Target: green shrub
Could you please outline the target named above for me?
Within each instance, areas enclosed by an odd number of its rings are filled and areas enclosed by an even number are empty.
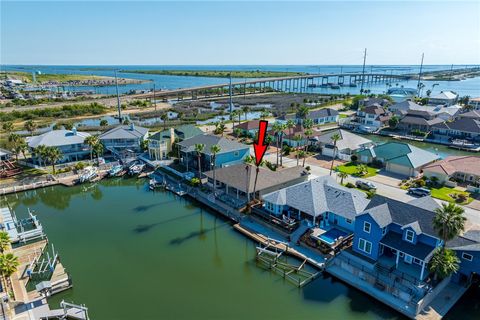
[[[355,185],[353,183],[349,182],[345,185],[345,187],[350,188],[355,188]]]

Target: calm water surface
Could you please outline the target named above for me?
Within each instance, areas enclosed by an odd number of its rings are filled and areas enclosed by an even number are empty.
[[[255,244],[232,229],[230,223],[184,199],[180,199],[169,193],[147,191],[146,180],[121,179],[107,180],[95,185],[66,188],[58,186],[2,198],[14,207],[19,217],[25,215],[27,207],[34,209],[42,222],[50,240],[59,252],[63,263],[73,278],[74,289],[53,297],[50,302],[55,308],[62,299],[87,304],[93,319],[329,319],[403,319],[400,315],[358,291],[328,276],[316,280],[302,289],[298,289],[278,276],[255,266]],[[472,292],[459,305],[450,318],[479,319],[478,292]]]
[[[176,66],[136,66],[132,65],[120,66],[65,66],[43,65],[38,66],[32,65],[0,65],[0,70],[31,72],[38,71],[49,74],[76,74],[106,76],[114,77],[114,70],[212,70],[245,71],[257,70],[266,71],[318,73],[326,74],[339,73],[362,73],[362,65],[349,65],[345,66],[335,65],[230,65],[190,66],[186,65]],[[151,90],[154,82],[157,90],[185,88],[206,85],[223,84],[227,83],[229,79],[221,78],[157,75],[153,74],[139,74],[125,72],[117,74],[120,77],[150,81],[142,84],[132,84],[119,86],[119,92],[125,93],[131,90]],[[480,96],[480,77],[466,79],[462,81],[422,81],[425,85],[424,92],[429,89],[435,94],[443,90],[452,90],[461,95]],[[371,73],[402,74],[419,72],[419,65],[368,65],[365,70],[366,74]],[[338,94],[342,93],[359,94],[361,85],[355,88],[349,87],[343,87],[339,89],[321,88],[309,88],[307,92],[328,94],[327,93]],[[75,91],[92,90],[97,93],[108,94],[115,94],[115,86],[95,87],[73,87],[65,86],[66,90]],[[388,89],[384,83],[365,86],[373,93],[384,93]],[[424,65],[423,71],[450,70],[451,65]],[[391,86],[400,86],[416,88],[417,80],[403,81],[393,82]],[[246,79],[233,79],[234,82],[242,82]],[[465,68],[465,65],[457,65],[453,68]]]

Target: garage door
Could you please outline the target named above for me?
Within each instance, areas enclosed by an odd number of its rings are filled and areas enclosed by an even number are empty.
[[[413,172],[411,168],[403,166],[397,164],[387,163],[386,167],[386,171],[406,176],[412,176],[412,174]]]

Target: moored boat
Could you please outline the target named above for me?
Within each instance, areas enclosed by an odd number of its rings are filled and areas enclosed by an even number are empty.
[[[98,172],[96,167],[91,166],[87,166],[84,170],[83,169],[78,179],[78,183],[83,183],[88,182],[92,180],[98,176]]]
[[[108,172],[108,176],[112,177],[117,176],[121,171],[122,173],[123,167],[122,165],[115,165],[117,166],[113,166]]]

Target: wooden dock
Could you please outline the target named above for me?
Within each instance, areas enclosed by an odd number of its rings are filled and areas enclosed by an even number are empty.
[[[261,234],[251,231],[237,223],[233,227],[238,231],[255,241],[266,247],[278,250],[304,261],[308,262],[311,265],[319,269],[319,270],[323,270],[325,266],[325,262],[319,262],[311,258],[306,256],[302,253],[296,250],[290,246],[286,243],[281,242],[268,238]]]

